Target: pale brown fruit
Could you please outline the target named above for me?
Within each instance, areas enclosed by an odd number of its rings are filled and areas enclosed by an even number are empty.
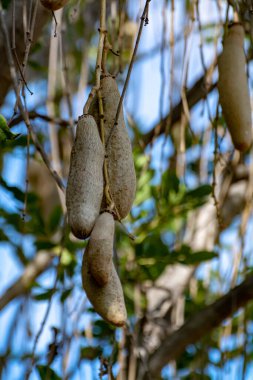
[[[85,291],[87,296],[94,308],[97,313],[104,319],[108,322],[114,325],[119,326],[124,326],[127,319],[127,315],[124,298],[122,287],[116,271],[113,264],[112,267],[108,282],[104,287],[99,286],[91,274],[89,270],[89,263],[88,258],[85,253],[83,257],[82,268],[82,279],[83,287]]]
[[[97,283],[101,286],[103,286],[108,283],[109,279],[112,270],[113,262],[112,264],[115,223],[113,216],[109,213],[106,212],[98,216],[91,234],[89,242],[85,252],[87,256],[89,268],[91,274]]]
[[[223,51],[218,60],[218,66],[219,74],[218,87],[221,104],[225,120],[233,141],[235,148],[241,151],[246,151],[250,146],[252,142],[252,130],[251,109],[247,78],[245,69],[246,63],[245,55],[243,46],[244,38],[244,28],[239,24],[233,24],[230,28],[227,35],[224,40]]]
[[[108,158],[108,166],[109,184],[112,197],[121,219],[125,218],[130,211],[135,197],[136,187],[136,178],[131,145],[127,130],[124,121],[123,110],[121,110],[118,122],[118,125],[114,125],[118,104],[119,104],[120,96],[115,79],[110,76],[107,76],[101,79],[101,88],[103,103],[105,134],[105,142],[107,140],[113,127],[113,129],[106,151]],[[95,97],[88,112],[93,115],[99,127],[98,99]],[[105,198],[103,201],[102,208],[106,208]]]
[[[69,0],[40,0],[42,5],[46,8],[52,11],[55,11],[65,6],[68,1]]]
[[[70,167],[66,193],[66,202],[69,224],[73,233],[77,238],[84,239],[88,237],[92,229],[99,214],[100,210],[103,193],[103,174],[104,148],[100,138],[96,123],[93,117],[89,115],[83,115],[78,122],[75,141],[71,152]]]

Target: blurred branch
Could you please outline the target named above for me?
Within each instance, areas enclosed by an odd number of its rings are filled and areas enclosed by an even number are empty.
[[[35,111],[29,111],[28,114],[30,120],[33,120],[37,118],[41,119],[47,122],[53,122],[61,127],[65,128],[69,127],[69,120],[64,119],[55,117],[51,117],[47,115],[45,115]],[[9,125],[10,128],[15,126],[24,121],[22,115],[18,115],[12,119]],[[77,119],[73,122],[77,123]]]
[[[43,160],[60,189],[64,192],[65,191],[65,187],[63,182],[56,171],[52,169],[51,163],[45,151],[38,138],[34,129],[30,122],[28,113],[27,113],[25,104],[23,105],[19,91],[17,73],[16,73],[14,61],[11,49],[9,36],[8,34],[7,25],[5,21],[5,13],[2,6],[2,4],[0,1],[0,22],[3,36],[4,36],[7,59],[8,67],[9,65],[10,74],[16,97],[16,101],[20,112],[26,125],[28,132],[30,135],[36,148],[40,154]]]
[[[16,0],[14,4],[13,0],[8,7],[8,10],[4,12],[5,21],[7,26],[9,36],[11,35],[12,23],[13,23],[12,16],[12,7],[15,5],[16,20],[18,20],[15,24],[15,44],[17,57],[20,62],[23,62],[23,58],[25,49],[25,45],[24,41],[25,31],[23,21],[23,0]],[[5,45],[6,45],[6,41],[0,29],[0,52],[1,56],[0,65],[0,106],[4,101],[5,97],[8,91],[11,86],[12,82]],[[32,43],[34,43],[40,36],[43,28],[50,18],[51,13],[47,10],[39,3],[38,7],[38,11],[35,23],[36,26],[34,31]]]
[[[213,329],[221,324],[224,319],[231,316],[240,308],[244,306],[253,299],[253,275],[250,275],[238,286],[231,290],[225,295],[213,303],[197,313],[192,317],[178,330],[169,336],[165,335],[158,349],[151,356],[149,362],[148,374],[143,377],[146,379],[153,379],[158,378],[161,370],[168,362],[180,356],[184,351],[188,345],[193,344],[209,333]]]
[[[209,75],[213,73],[214,69],[217,65],[218,58],[217,56],[214,60],[206,70],[206,72],[194,83],[190,89],[187,89],[185,99],[190,110],[201,100],[206,98],[217,86],[217,82],[211,83]],[[172,109],[168,115],[162,119],[155,125],[154,125],[150,131],[142,136],[142,143],[146,146],[156,137],[166,132],[166,131],[170,132],[174,125],[180,121],[183,111],[183,99],[181,99]],[[247,64],[253,59],[253,51],[249,50],[247,57]]]
[[[173,108],[171,112],[151,129],[151,131],[142,136],[142,140],[145,146],[149,144],[153,139],[155,137],[164,133],[166,129],[170,131],[174,124],[180,121],[183,110],[183,100],[181,99],[179,103],[175,106]],[[217,82],[210,84],[207,83],[205,74],[196,81],[191,88],[186,91],[186,101],[190,110],[202,99],[203,99],[211,92],[216,88]],[[166,124],[170,123],[169,128]]]
[[[141,358],[148,363],[156,349],[161,346],[164,338],[164,334],[172,334],[182,325],[183,321],[176,318],[178,306],[180,307],[180,300],[195,271],[196,266],[187,266],[179,264],[167,266],[156,281],[155,286],[147,291],[148,308],[147,319],[144,324],[140,339],[145,348],[145,355]],[[219,178],[218,190],[219,194],[219,207],[224,228],[230,225],[235,216],[241,213],[245,205],[245,189],[248,184],[248,169],[244,164],[230,165],[224,168],[224,164],[216,166],[217,174],[217,178]],[[189,215],[184,242],[188,245],[195,251],[207,250],[212,251],[215,243],[219,234],[219,225],[217,219],[216,208],[212,198],[207,203],[200,208]]]
[[[14,299],[18,297],[22,296],[29,290],[36,278],[50,266],[55,255],[51,252],[39,251],[33,260],[28,264],[23,273],[16,282],[11,285],[0,298],[0,311],[6,306]]]

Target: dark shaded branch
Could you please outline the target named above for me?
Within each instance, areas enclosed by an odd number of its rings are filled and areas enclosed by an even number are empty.
[[[217,82],[213,83],[208,83],[209,74],[213,72],[214,68],[217,66],[218,56],[211,65],[207,68],[206,73],[201,76],[193,85],[191,88],[186,91],[186,98],[187,104],[190,110],[201,100],[206,98],[217,86]],[[142,143],[146,146],[152,141],[154,137],[162,134],[166,131],[170,132],[171,128],[178,122],[180,121],[183,111],[183,103],[181,99],[177,105],[175,105],[169,114],[155,125],[153,127],[150,131],[142,136]],[[247,57],[247,64],[253,59],[253,51],[249,50]]]
[[[165,133],[166,128],[169,131],[174,124],[180,121],[183,110],[183,103],[181,99],[180,102],[174,107],[170,113],[157,124],[153,127],[151,131],[142,136],[142,140],[145,146],[149,144],[155,136]],[[206,83],[206,79],[204,75],[198,79],[190,89],[186,91],[186,96],[189,109],[191,109],[202,99],[203,99],[211,92],[216,88],[217,82],[209,85]],[[169,124],[169,128],[165,127]]]
[[[144,377],[146,379],[150,378],[154,379],[158,378],[163,367],[170,361],[175,359],[181,355],[189,344],[193,344],[198,341],[213,329],[221,324],[224,319],[233,315],[239,308],[244,307],[247,303],[253,299],[253,275],[251,274],[238,286],[231,290],[225,295],[204,309],[200,311],[191,318],[178,330],[174,333],[164,338],[159,347],[150,358],[149,363],[149,374]]]
[[[53,118],[47,115],[39,113],[35,111],[29,111],[28,114],[30,120],[35,120],[33,119],[39,118],[47,122],[53,122],[58,125],[64,128],[70,127],[70,124],[69,120],[64,119],[60,118]],[[9,126],[11,128],[19,124],[19,123],[23,122],[23,119],[22,115],[18,115],[13,118],[10,123]],[[77,119],[73,122],[76,124],[77,123]]]

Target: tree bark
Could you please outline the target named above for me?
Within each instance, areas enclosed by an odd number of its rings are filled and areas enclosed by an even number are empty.
[[[182,306],[183,298],[183,294],[191,279],[197,267],[178,264],[167,267],[155,283],[154,287],[147,292],[148,310],[145,322],[142,331],[141,343],[139,345],[139,351],[143,360],[138,363],[142,369],[142,363],[149,363],[150,359],[163,344],[164,339],[164,335],[168,336],[173,335],[178,328],[183,325],[183,311]],[[220,179],[217,189],[217,198],[219,202],[220,216],[224,227],[230,225],[235,216],[241,213],[245,205],[245,190],[248,184],[248,172],[246,166],[240,164],[222,173],[222,168],[217,168],[217,175]],[[212,250],[218,236],[220,227],[217,218],[217,211],[212,197],[209,202],[193,213],[189,217],[186,230],[186,234],[184,242],[190,246],[194,251],[205,250]],[[228,185],[227,192],[224,197],[222,191]],[[178,313],[181,307],[181,317]]]
[[[18,280],[13,283],[5,292],[0,298],[0,310],[7,306],[12,300],[16,298],[24,295],[29,290],[33,283],[39,275],[49,268],[55,255],[52,253],[42,251],[38,252],[34,259],[28,264],[23,273]]]
[[[238,286],[231,290],[225,295],[193,316],[178,330],[169,336],[165,334],[158,349],[151,356],[148,362],[148,372],[146,372],[144,376],[140,373],[138,379],[144,378],[145,380],[150,378],[154,380],[160,378],[160,373],[163,367],[170,361],[179,357],[184,351],[188,345],[193,344],[209,333],[213,329],[221,324],[224,319],[231,316],[240,308],[244,306],[253,299],[253,275],[251,274]]]

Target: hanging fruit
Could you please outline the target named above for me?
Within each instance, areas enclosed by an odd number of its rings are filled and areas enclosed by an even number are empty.
[[[83,115],[78,122],[75,142],[71,154],[70,167],[66,193],[66,203],[68,215],[68,221],[73,233],[77,238],[84,239],[89,236],[99,214],[103,195],[103,174],[104,148],[100,138],[96,122],[92,116],[88,115]]]
[[[218,60],[218,66],[219,74],[218,87],[220,99],[220,103],[222,107],[224,117],[234,145],[236,149],[243,152],[248,150],[252,142],[252,130],[251,109],[247,78],[245,69],[246,63],[245,55],[243,46],[244,40],[244,30],[242,24],[236,23],[229,28],[228,34],[224,37],[223,51]]]
[[[55,11],[65,6],[68,1],[69,0],[40,0],[42,5],[46,8],[52,11]]]
[[[112,268],[113,250],[114,238],[115,222],[111,213],[105,212],[98,216],[91,234],[89,242],[85,252],[87,256],[89,264],[89,268],[90,272],[95,280],[100,286],[104,286],[108,283]]]

